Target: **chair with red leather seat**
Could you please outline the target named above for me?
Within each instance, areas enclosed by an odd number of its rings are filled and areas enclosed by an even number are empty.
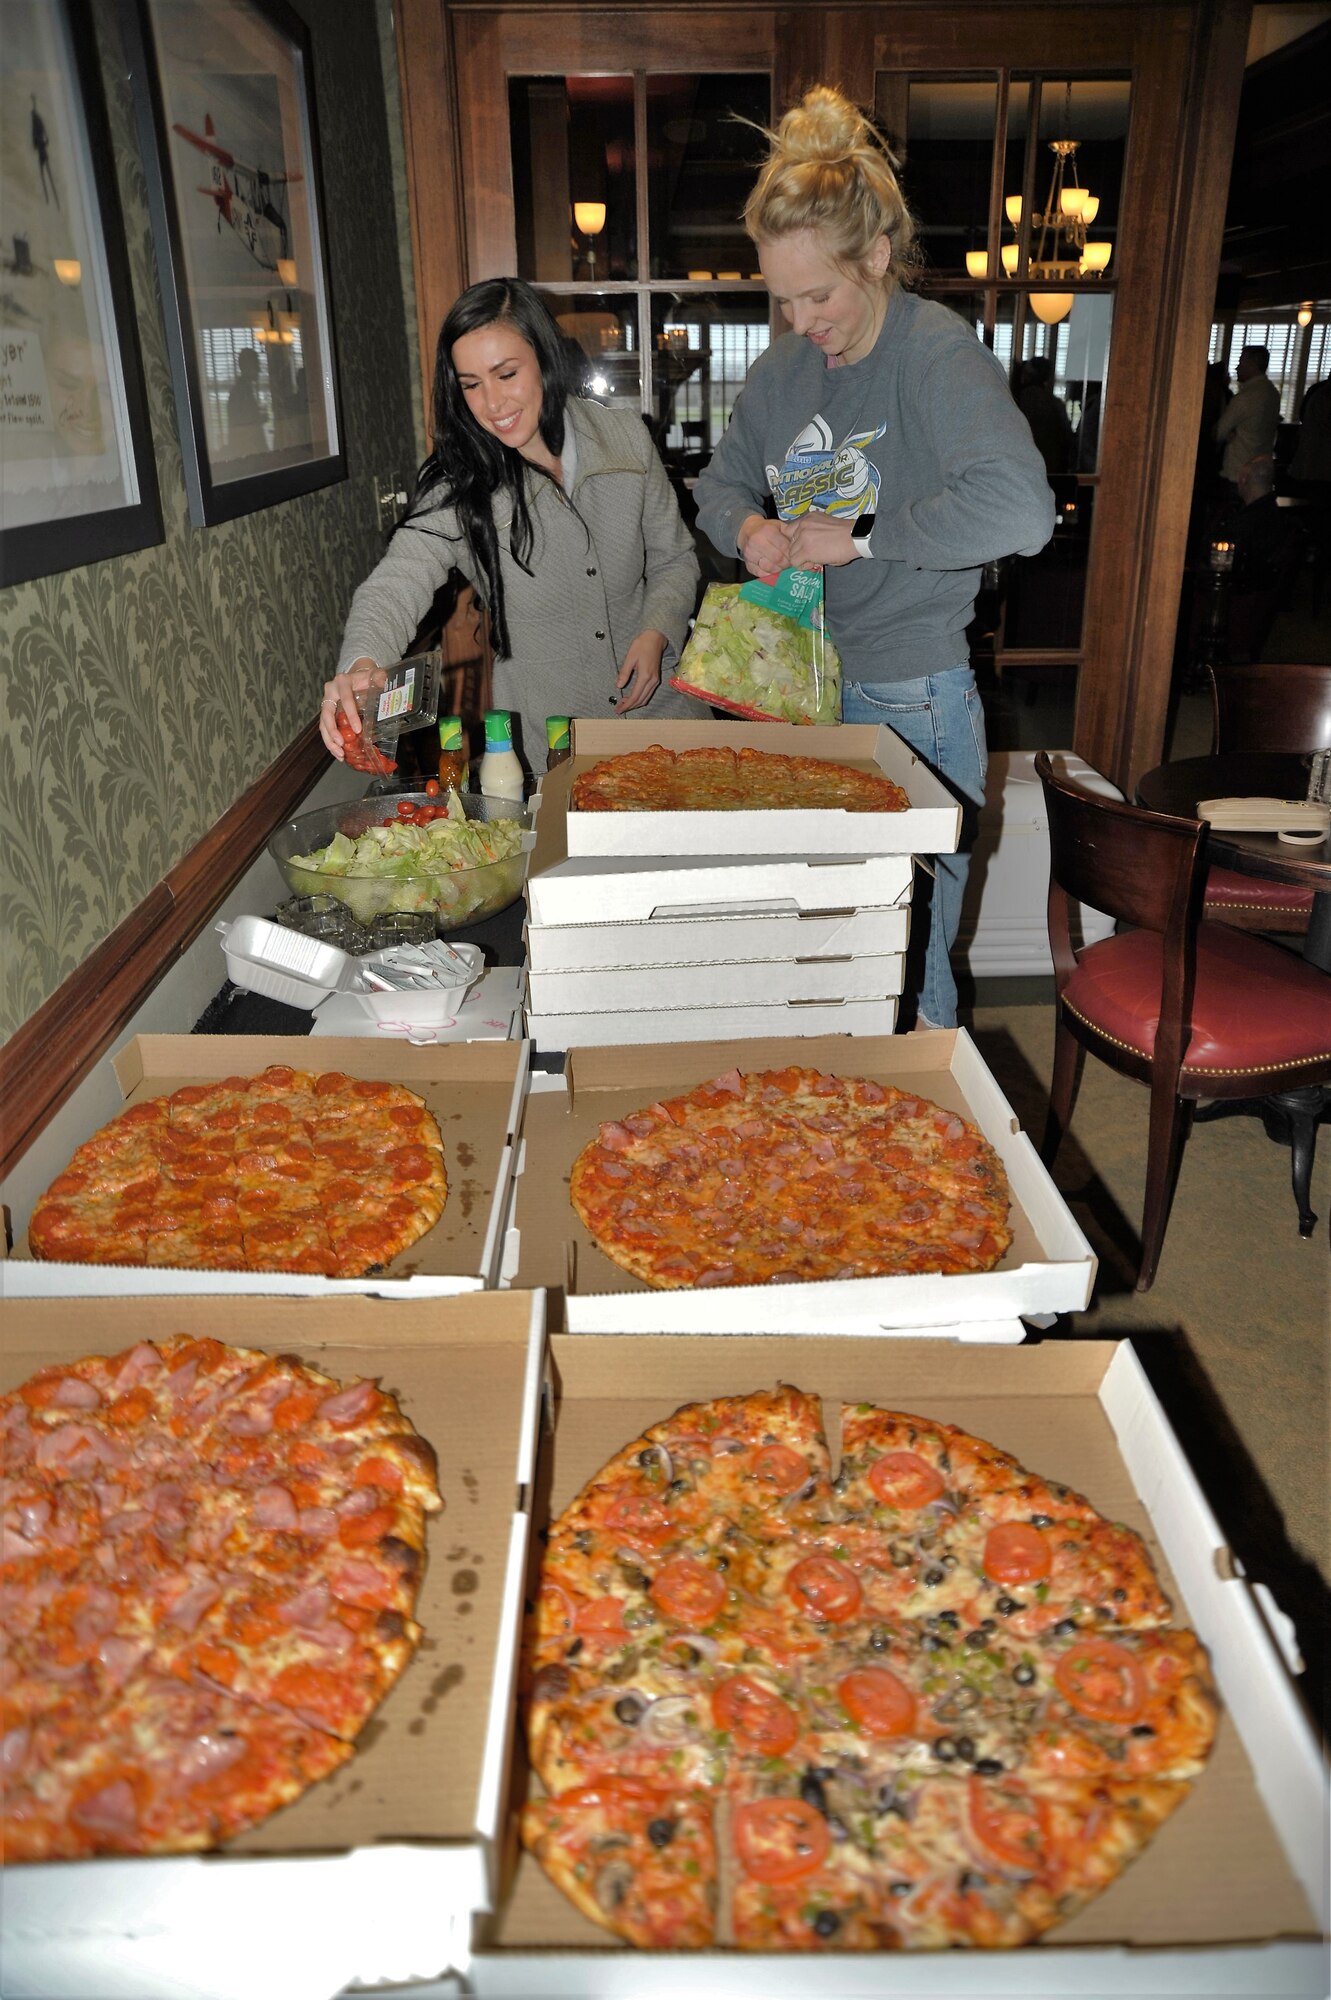
[[[1051,1165],[1070,1119],[1086,1051],[1150,1087],[1151,1099],[1141,1260],[1135,1288],[1145,1292],[1154,1280],[1183,1148],[1198,1099],[1279,1098],[1291,1140],[1294,1189],[1303,1235],[1315,1224],[1308,1199],[1319,1092],[1308,1088],[1331,1082],[1331,979],[1286,949],[1200,917],[1208,833],[1202,822],[1159,814],[1109,800],[1057,775],[1045,751],[1035,759],[1048,811],[1051,866],[1048,918],[1058,1009],[1051,1103],[1042,1157]],[[1072,905],[1081,901],[1134,927],[1075,951],[1069,921]]]
[[[1256,663],[1209,668],[1213,707],[1213,753],[1232,754],[1245,751],[1301,753],[1331,746],[1331,665]],[[1312,889],[1294,884],[1269,881],[1213,864],[1206,878],[1203,916],[1246,930],[1297,935],[1306,933],[1312,904]]]

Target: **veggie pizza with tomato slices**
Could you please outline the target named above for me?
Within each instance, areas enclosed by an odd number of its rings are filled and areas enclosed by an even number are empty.
[[[0,1399],[0,1613],[7,1641],[0,1685],[0,1852],[6,1863],[105,1854],[155,1854],[207,1848],[258,1822],[348,1761],[364,1723],[409,1663],[421,1631],[412,1616],[425,1565],[425,1517],[441,1508],[435,1454],[392,1398],[369,1379],[342,1384],[299,1360],[185,1335],[46,1368]]]
[[[952,1426],[861,1404],[841,1410],[842,1459],[834,1479],[817,1398],[785,1388],[687,1406],[625,1447],[583,1489],[551,1528],[528,1650],[528,1730],[533,1763],[548,1793],[524,1808],[523,1839],[554,1881],[588,1917],[636,1945],[665,1949],[727,1943],[752,1951],[1016,1946],[1035,1938],[1108,1887],[1185,1798],[1211,1747],[1218,1707],[1205,1654],[1193,1633],[1176,1628],[1140,1537],[993,1446]]]

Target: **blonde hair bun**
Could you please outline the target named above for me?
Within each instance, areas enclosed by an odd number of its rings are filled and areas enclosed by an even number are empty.
[[[817,84],[781,118],[776,131],[766,131],[770,149],[742,215],[748,235],[758,244],[806,230],[822,233],[833,258],[849,270],[863,270],[880,238],[887,236],[892,250],[885,284],[908,283],[917,263],[915,224],[898,183],[891,153],[863,112],[837,88]]]

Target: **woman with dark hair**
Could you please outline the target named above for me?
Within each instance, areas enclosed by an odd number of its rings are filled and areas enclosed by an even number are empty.
[[[420,470],[413,506],[351,604],[336,675],[325,687],[319,722],[326,746],[341,759],[337,709],[358,721],[355,699],[374,669],[400,658],[452,568],[463,573],[488,611],[494,657],[493,702],[517,717],[517,746],[531,769],[542,769],[547,714],[639,716],[650,701],[653,721],[707,716],[705,706],[660,686],[663,666],[678,657],[694,607],[699,566],[663,467],[636,409],[610,409],[577,395],[568,343],[535,290],[519,280],[501,277],[473,285],[455,302],[440,331],[433,386],[434,448]]]

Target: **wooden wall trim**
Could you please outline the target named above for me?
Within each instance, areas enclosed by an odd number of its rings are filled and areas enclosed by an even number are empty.
[[[427,451],[432,445],[432,402],[434,359],[439,330],[446,313],[469,281],[461,206],[463,182],[456,109],[455,61],[447,0],[394,0],[398,60]]]
[[[326,768],[329,759],[313,721],[283,754],[0,1049],[0,1179],[4,1179],[121,1032],[259,854],[272,831],[288,817]]]

